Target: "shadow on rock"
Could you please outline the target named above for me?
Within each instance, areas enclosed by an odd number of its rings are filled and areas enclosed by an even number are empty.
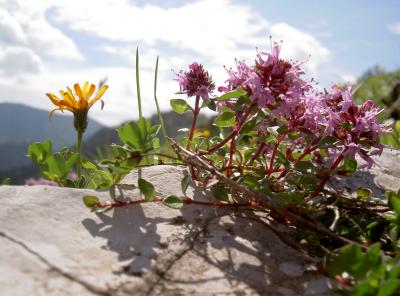
[[[117,208],[113,209],[113,213],[112,217],[102,214],[98,216],[101,221],[90,219],[83,220],[82,223],[93,237],[101,237],[107,239],[107,249],[118,253],[118,258],[121,262],[125,262],[121,271],[127,273],[138,276],[142,275],[144,271],[150,267],[151,259],[155,259],[156,255],[154,248],[159,246],[160,236],[157,232],[157,224],[168,221],[168,219],[158,218],[149,218],[145,216],[142,206],[131,206],[129,207]]]

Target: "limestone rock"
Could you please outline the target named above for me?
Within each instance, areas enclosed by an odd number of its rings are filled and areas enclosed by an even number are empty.
[[[359,170],[353,174],[352,178],[346,177],[340,177],[330,181],[330,185],[336,190],[341,190],[347,194],[354,196],[357,189],[365,187],[371,189],[375,198],[385,199],[384,194],[384,190],[389,190],[396,191],[400,190],[400,150],[392,149],[384,149],[383,155],[373,157],[376,163],[371,169],[365,170]],[[361,165],[364,160],[357,159]]]
[[[276,231],[263,214],[244,210],[223,209],[190,205],[178,210],[154,203],[118,208],[104,214],[95,215],[82,204],[82,197],[86,195],[96,195],[105,201],[108,197],[108,192],[40,186],[27,187],[1,186],[0,191],[0,295],[315,295],[331,295],[329,279],[313,271],[315,261],[290,246]],[[120,191],[126,198],[138,198],[138,193],[134,186],[139,176],[150,181],[156,186],[158,195],[165,196],[172,194],[181,195],[180,181],[185,171],[185,167],[158,166],[131,173],[121,182]],[[398,151],[386,151],[378,161],[383,169],[374,169],[367,179],[379,189],[399,185],[400,171],[397,165],[400,156]],[[201,189],[190,186],[187,194],[201,200],[205,198]],[[346,181],[350,187],[354,181]]]

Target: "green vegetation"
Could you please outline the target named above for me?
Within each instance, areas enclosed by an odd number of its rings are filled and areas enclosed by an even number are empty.
[[[399,149],[400,147],[400,70],[388,73],[382,73],[375,75],[367,76],[361,79],[360,78],[359,87],[354,94],[354,96],[360,103],[370,99],[374,101],[378,105],[384,108],[384,110],[380,116],[380,120],[393,120],[392,126],[392,132],[381,136],[381,142],[391,147]]]
[[[88,109],[104,92],[89,101],[95,87],[75,85],[75,96],[70,89],[61,93],[62,99],[47,94],[59,110],[67,109],[72,112],[78,137],[76,149],[64,149],[54,152],[51,141],[31,144],[27,153],[38,166],[43,177],[58,185],[79,188],[109,189],[110,200],[104,202],[95,196],[84,196],[83,203],[97,214],[119,207],[142,203],[160,202],[177,209],[192,204],[215,207],[248,208],[262,213],[296,229],[298,242],[305,242],[311,255],[325,257],[324,271],[340,284],[340,293],[348,295],[398,295],[400,286],[400,192],[386,192],[387,203],[374,197],[370,188],[358,188],[357,199],[325,188],[326,181],[335,176],[351,176],[359,166],[355,157],[358,153],[369,165],[373,164],[371,156],[380,149],[379,137],[386,129],[376,118],[378,111],[373,104],[356,105],[347,89],[334,88],[322,98],[316,93],[318,99],[304,94],[309,85],[300,78],[302,71],[279,58],[279,50],[275,49],[266,62],[260,55],[254,67],[241,64],[241,75],[252,74],[246,79],[238,79],[239,73],[230,76],[230,84],[219,97],[211,94],[215,86],[206,70],[199,63],[192,63],[186,73],[182,71],[177,74],[182,93],[187,94],[187,99],[173,99],[170,103],[176,113],[190,116],[189,128],[182,130],[183,136],[173,139],[169,138],[168,121],[157,108],[159,124],[143,117],[139,107],[139,120],[127,122],[117,129],[118,142],[111,145],[100,159],[89,159],[81,151],[81,136],[86,130]],[[142,197],[138,199],[121,199],[116,192],[116,186],[130,170],[164,163],[186,165],[190,172],[181,180],[182,196],[157,197],[157,189],[147,180],[140,178],[137,185]],[[394,84],[393,90],[377,102],[394,110],[382,117],[395,117],[397,99],[388,101],[396,95],[396,74],[385,76],[385,87],[372,77],[368,77],[355,95],[363,101],[389,85],[389,76]],[[191,181],[201,185],[213,194],[213,201],[197,201],[185,193]],[[206,109],[216,110],[218,105],[218,114],[213,120],[217,132],[199,129],[200,113]],[[139,72],[139,54],[137,50],[136,59],[137,104],[141,107]],[[160,130],[170,149],[162,149],[159,138]],[[155,73],[154,98],[157,106],[157,69]],[[395,130],[394,142],[398,141],[399,130]],[[251,79],[255,79],[252,84],[241,85]]]

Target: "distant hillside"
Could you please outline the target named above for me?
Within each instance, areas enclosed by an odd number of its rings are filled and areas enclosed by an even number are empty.
[[[12,143],[0,144],[0,181],[6,177],[10,177],[13,184],[24,184],[25,180],[30,177],[38,177],[38,170],[32,163],[29,157],[25,157],[28,143]],[[85,156],[91,159],[95,159],[107,152],[107,148],[113,143],[120,143],[117,131],[118,127],[109,128],[105,127],[98,128],[100,125],[93,124],[98,129],[93,134],[93,125],[91,134],[85,137],[83,148],[83,152]],[[192,120],[192,116],[189,112],[181,115],[171,111],[162,114],[164,119],[168,135],[174,138],[178,136],[177,130],[183,128],[188,128]],[[215,134],[216,130],[212,125],[213,119],[202,115],[198,119],[197,129],[211,129]],[[67,117],[68,121],[65,127],[65,131],[73,131],[71,128],[71,122],[72,118]],[[151,117],[152,124],[158,124],[159,122],[157,114]],[[73,146],[75,139],[75,134],[73,132],[68,146]],[[52,124],[59,120],[56,115],[52,121]],[[44,117],[47,121],[47,112],[44,111]],[[36,137],[35,141],[41,140],[40,137]],[[0,104],[0,113],[1,111],[1,106],[6,104]],[[159,139],[162,141],[161,134]],[[90,123],[92,125],[93,119]]]
[[[25,166],[31,163],[30,159],[26,157],[27,146],[31,143],[37,141],[44,141],[48,139],[52,140],[54,149],[58,149],[65,146],[70,146],[74,144],[76,136],[75,132],[72,126],[72,116],[54,114],[50,122],[48,118],[48,112],[19,104],[0,103],[0,173],[10,169]],[[104,126],[91,119],[85,136],[91,136]]]
[[[104,127],[86,140],[83,148],[84,154],[90,158],[94,158],[99,155],[99,151],[103,152],[107,150],[107,146],[113,143],[117,143],[120,144],[117,131],[118,127],[110,128]],[[172,111],[170,111],[162,114],[165,124],[168,136],[174,138],[179,136],[177,131],[182,128],[189,128],[192,121],[192,114],[189,112],[182,114],[178,114]],[[197,129],[208,129],[216,133],[217,129],[212,126],[213,118],[207,117],[201,114],[197,121]],[[158,116],[155,114],[150,118],[153,125],[155,124],[159,124]],[[163,139],[160,132],[160,140],[163,144]]]
[[[392,72],[385,73],[381,73],[374,75],[366,75],[360,79],[360,87],[355,93],[354,97],[360,101],[364,101],[370,99],[376,102],[379,106],[385,107],[386,117],[391,117],[395,119],[400,119],[400,70]]]
[[[72,127],[72,115],[62,115],[59,113],[54,113],[50,122],[49,120],[47,111],[34,108],[19,104],[4,103],[0,103],[0,144],[9,143],[30,143],[34,141],[43,141],[49,138],[53,141],[54,145],[58,148],[70,145],[74,142],[76,137],[74,129]],[[91,135],[104,126],[91,119],[85,135]]]

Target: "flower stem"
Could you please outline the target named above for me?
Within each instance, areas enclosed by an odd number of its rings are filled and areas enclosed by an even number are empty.
[[[77,137],[76,148],[76,152],[78,155],[77,165],[76,165],[78,181],[80,179],[81,175],[81,154],[82,144],[83,132],[81,131],[77,131]]]
[[[273,165],[277,150],[280,143],[285,139],[286,135],[287,134],[283,134],[279,136],[274,146],[271,157],[268,172],[268,177],[270,176],[273,171]]]
[[[304,151],[298,158],[294,160],[293,164],[295,164],[302,160],[303,158],[318,148],[318,146],[314,146],[312,147],[308,146]],[[286,169],[276,178],[279,179],[285,177],[287,173],[288,173],[290,169]]]
[[[197,94],[196,98],[194,111],[193,109],[193,118],[191,128],[189,132],[189,136],[188,141],[186,148],[187,149],[189,149],[191,145],[192,140],[194,135],[194,132],[198,115],[199,113],[199,108],[200,98]]]
[[[186,205],[192,204],[205,206],[220,207],[249,207],[256,208],[261,206],[256,202],[245,202],[241,203],[235,202],[211,202],[195,200],[190,198],[183,198],[182,203]],[[137,200],[119,201],[114,202],[110,203],[100,203],[95,206],[99,208],[121,207],[130,205],[134,204],[138,204],[152,202],[162,202],[164,198],[157,197],[151,201],[147,201],[144,199]]]
[[[222,147],[239,133],[240,130],[245,123],[253,108],[256,104],[254,103],[249,106],[249,107],[246,111],[241,120],[235,127],[232,133],[224,139],[221,142],[207,150],[207,152],[203,154],[210,154],[215,151]]]
[[[261,143],[259,146],[259,147],[256,152],[246,164],[247,166],[247,164],[251,165],[261,154],[263,152],[266,145],[265,143]]]
[[[310,200],[319,194],[324,187],[326,183],[329,179],[331,176],[331,174],[330,174],[321,179],[321,180],[315,191],[311,193],[311,194],[308,200]],[[339,155],[330,167],[331,172],[332,171],[335,170],[340,163],[343,159],[344,158],[344,154],[348,149],[348,147],[346,147]]]
[[[228,168],[226,172],[227,177],[229,177],[231,175],[231,171],[230,167],[232,167],[233,161],[233,155],[235,151],[235,138],[234,136],[231,140],[230,145],[230,153],[229,157]]]

